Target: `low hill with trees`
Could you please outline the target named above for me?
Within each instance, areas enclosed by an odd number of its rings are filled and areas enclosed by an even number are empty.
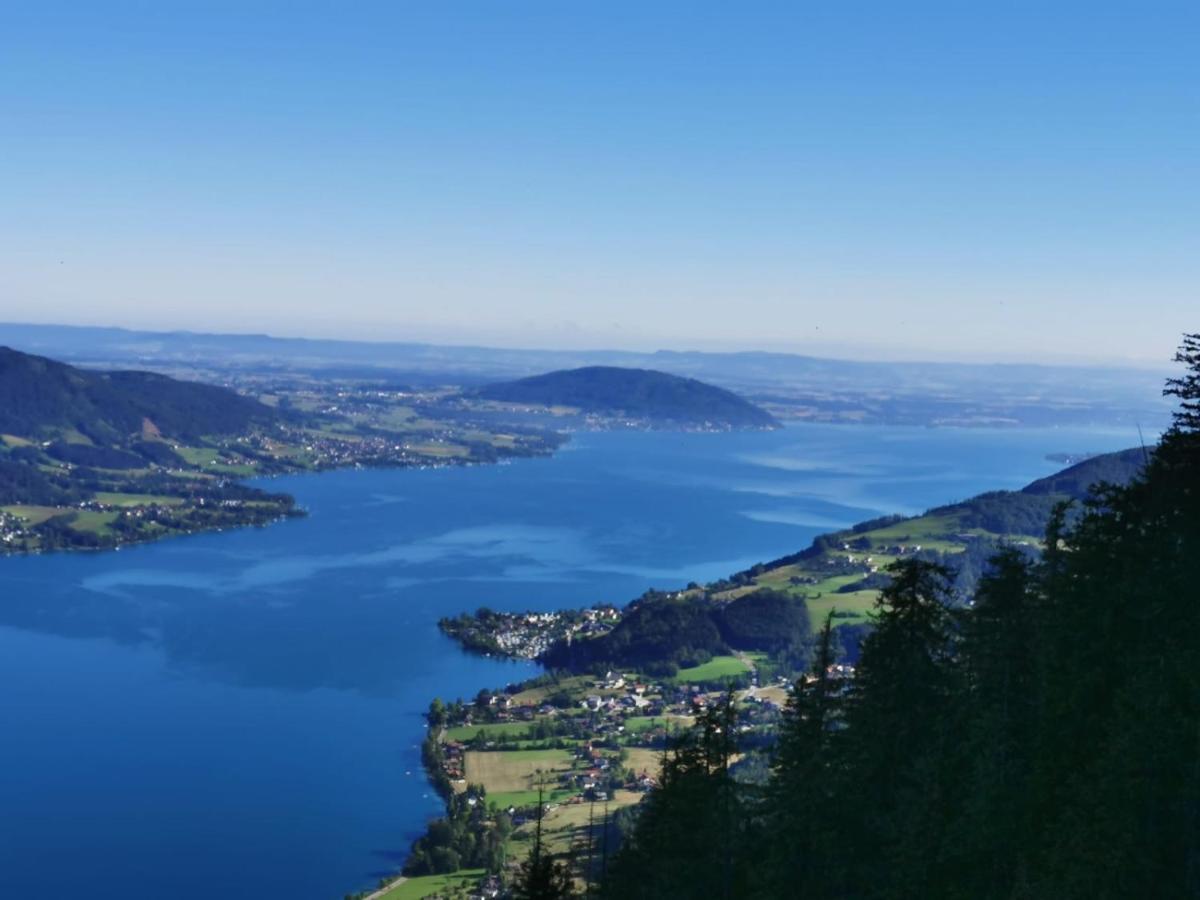
[[[901,560],[915,560],[943,567],[952,602],[964,606],[976,591],[992,557],[1005,548],[1028,560],[1037,556],[1041,538],[1061,504],[1075,504],[1064,512],[1064,524],[1073,525],[1083,516],[1083,502],[1096,485],[1125,485],[1137,478],[1152,454],[1140,448],[1096,456],[1017,490],[990,492],[913,517],[891,516],[865,521],[848,529],[819,536],[806,550],[745,570],[720,581],[671,594],[652,590],[629,604],[615,628],[600,636],[556,640],[539,658],[548,667],[574,671],[629,667],[661,676],[737,651],[761,651],[782,664],[805,664],[810,647],[810,607],[823,618],[832,612],[840,657],[854,662],[858,646],[869,630],[868,615],[881,591],[893,582],[888,567]]]
[[[575,670],[609,667],[641,669],[652,675],[670,676],[679,668],[693,667],[736,650],[751,650],[779,654],[804,652],[810,633],[809,616],[803,599],[763,588],[729,601],[717,601],[705,594],[673,595],[652,591],[632,602],[611,632],[595,638],[556,642],[542,657],[542,662],[552,668]]]
[[[779,427],[777,420],[766,411],[731,392],[700,381],[651,370],[604,366],[593,366],[559,371],[489,386],[477,390],[477,396],[487,400],[528,406],[569,407],[590,414],[643,421],[655,427],[671,426],[744,429],[766,429]]]

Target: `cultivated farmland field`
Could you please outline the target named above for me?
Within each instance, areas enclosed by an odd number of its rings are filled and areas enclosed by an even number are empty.
[[[747,665],[741,660],[733,656],[717,656],[705,663],[691,668],[680,669],[675,677],[675,681],[688,683],[713,681],[729,677],[735,677],[745,674],[748,670]]]
[[[536,775],[541,772],[546,774],[548,785],[556,783],[557,774],[572,769],[573,759],[571,751],[556,749],[544,750],[521,750],[500,752],[468,751],[465,755],[465,775],[468,783],[483,785],[490,794],[494,793],[536,790]]]
[[[512,738],[523,737],[531,727],[532,722],[515,722],[485,723],[474,725],[468,725],[445,729],[444,736],[446,740],[466,742],[474,739],[482,732],[486,739],[494,739],[502,734]]]
[[[441,895],[448,891],[469,887],[484,876],[484,869],[464,870],[448,874],[408,878],[399,884],[379,895],[380,900],[418,900],[435,895]]]

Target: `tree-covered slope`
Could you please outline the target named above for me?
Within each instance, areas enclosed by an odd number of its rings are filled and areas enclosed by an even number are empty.
[[[193,439],[205,435],[231,434],[274,421],[278,415],[266,406],[224,388],[178,380],[148,372],[107,372],[83,370],[46,358],[0,347],[0,433],[35,439],[50,439],[74,430],[98,445],[118,443],[151,429],[168,438]]]
[[[1055,505],[1063,501],[1080,501],[1086,498],[1093,486],[1104,483],[1122,485],[1131,481],[1144,466],[1149,456],[1148,451],[1136,448],[1096,456],[1030,484],[1018,491],[1002,491],[988,492],[962,502],[931,510],[930,515],[953,516],[961,530],[980,529],[997,535],[1019,535],[1039,537],[1043,534],[1050,514]]]
[[[874,608],[874,625],[850,678],[832,667],[832,627],[824,628],[810,674],[796,681],[771,755],[738,736],[741,712],[732,698],[701,716],[695,729],[664,754],[659,789],[648,795],[616,854],[608,855],[598,895],[606,900],[792,898],[882,900],[1195,898],[1200,895],[1200,702],[1200,603],[1200,335],[1188,336],[1178,357],[1189,373],[1167,385],[1182,404],[1174,425],[1128,484],[1095,490],[1072,525],[1057,513],[1050,521],[1041,558],[1030,560],[1010,546],[993,556],[968,605],[958,603],[943,566],[913,556],[896,561]],[[755,755],[764,778],[741,778]]]
[[[478,390],[478,396],[489,400],[526,405],[572,407],[587,413],[626,417],[662,424],[743,428],[770,428],[779,425],[769,413],[731,392],[697,380],[645,369],[594,366],[553,372],[515,381],[490,385]]]
[[[23,552],[75,548],[95,549],[236,524],[259,524],[296,513],[293,499],[214,477],[287,469],[287,464],[249,446],[269,431],[278,434],[279,415],[267,406],[220,387],[180,381],[152,373],[90,371],[0,347],[0,552]],[[240,446],[241,452],[230,452],[231,443]],[[235,460],[254,463],[238,467]]]
[[[948,566],[956,593],[964,598],[973,592],[989,558],[1003,545],[1016,545],[1033,555],[1056,505],[1072,502],[1067,521],[1074,522],[1081,514],[1090,487],[1103,483],[1125,485],[1134,479],[1153,455],[1139,448],[1094,457],[1015,491],[992,491],[912,517],[892,516],[869,520],[840,531],[819,535],[807,549],[745,570],[706,588],[720,598],[763,587],[783,590],[804,597],[816,617],[835,610],[841,625],[864,622],[881,588],[889,582],[884,567],[900,559],[916,558]]]
[[[802,651],[810,632],[808,613],[802,598],[762,588],[729,601],[719,601],[706,594],[670,595],[653,591],[632,602],[619,624],[608,633],[596,638],[556,642],[541,659],[548,667],[578,670],[605,666],[640,668],[654,675],[672,675],[677,668],[699,665],[714,656],[737,650],[753,650],[781,654]]]
[[[579,671],[598,666],[636,666],[659,675],[737,650],[761,651],[796,660],[809,635],[809,610],[822,617],[833,611],[844,650],[851,659],[880,591],[892,582],[885,568],[896,561],[914,559],[947,567],[954,596],[962,603],[975,591],[991,557],[1004,546],[1015,546],[1032,558],[1058,503],[1076,502],[1068,521],[1077,521],[1082,514],[1082,502],[1096,484],[1128,485],[1151,456],[1139,448],[1094,457],[1016,491],[990,492],[913,517],[893,516],[862,522],[848,529],[819,536],[808,549],[746,570],[723,580],[670,595],[653,591],[632,602],[619,625],[601,637],[556,643],[542,658],[548,666]]]
[[[1126,484],[1142,469],[1150,457],[1151,450],[1143,448],[1132,448],[1127,450],[1094,456],[1050,476],[1036,480],[1021,490],[1022,494],[1033,495],[1059,494],[1075,499],[1083,499],[1088,493],[1092,486],[1099,483]]]

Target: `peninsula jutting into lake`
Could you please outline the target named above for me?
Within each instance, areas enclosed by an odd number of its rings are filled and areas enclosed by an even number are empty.
[[[813,621],[824,622],[830,646],[825,675],[843,691],[852,683],[864,640],[871,632],[883,601],[910,564],[941,573],[947,605],[965,612],[988,586],[988,559],[1038,560],[1055,512],[1088,499],[1093,485],[1125,486],[1141,474],[1150,457],[1141,448],[1096,456],[1014,491],[992,491],[915,516],[886,516],[817,537],[807,549],[709,583],[666,592],[652,590],[623,607],[501,613],[485,609],[439,620],[439,628],[474,653],[541,661],[546,674],[448,702],[434,698],[427,714],[429,731],[421,753],[429,777],[445,801],[447,811],[415,845],[403,873],[433,886],[441,876],[487,886],[489,876],[501,885],[510,849],[537,840],[563,860],[574,880],[589,885],[604,878],[606,864],[596,849],[604,840],[619,848],[637,838],[636,814],[645,796],[660,787],[665,756],[726,703],[737,726],[738,771],[764,770],[786,716],[796,676],[811,662]]]
[[[6,559],[0,568],[2,667],[22,692],[0,711],[4,733],[26,736],[0,747],[0,760],[28,786],[8,811],[27,824],[2,847],[4,876],[14,891],[69,889],[74,874],[51,865],[47,831],[79,845],[79,865],[104,866],[115,881],[145,884],[147,897],[191,869],[187,886],[171,888],[187,900],[286,889],[338,897],[400,870],[427,820],[444,814],[443,803],[425,780],[420,749],[431,699],[473,698],[537,676],[541,667],[461,652],[437,631],[438,619],[478,609],[549,612],[629,601],[652,587],[671,592],[708,584],[807,547],[820,533],[899,510],[917,512],[997,487],[1016,489],[1058,469],[1045,453],[1126,447],[1124,429],[978,430],[813,425],[780,430],[702,434],[626,431],[576,433],[566,452],[502,466],[346,469],[272,477],[269,490],[293,494],[310,515],[262,529],[235,529],[96,554],[56,554]],[[103,782],[70,761],[83,753],[92,759],[128,759],[139,768]],[[874,447],[887,438],[906,447],[880,472]],[[88,840],[97,816],[113,823],[103,845]],[[151,862],[135,850],[150,840],[161,849]],[[269,830],[255,816],[264,807],[274,810]],[[812,601],[811,622],[820,626],[819,603]],[[77,728],[79,721],[104,722],[105,728]],[[144,812],[136,818],[119,814],[133,805]],[[828,601],[858,599],[832,590]],[[282,872],[273,859],[293,859]]]
[[[521,386],[499,385],[474,393],[450,387],[418,389],[395,384],[386,378],[329,381],[261,376],[238,392],[228,387],[179,380],[151,372],[82,369],[6,348],[0,352],[0,552],[107,548],[181,534],[268,522],[302,514],[291,496],[244,485],[245,478],[341,467],[385,466],[402,468],[490,463],[550,453],[565,440],[564,427],[610,428],[717,430],[778,426],[773,417],[727,391],[660,373],[610,368],[547,375],[536,383],[576,385],[583,372],[587,390],[543,390],[540,403]],[[523,398],[516,409],[497,409],[492,402],[516,390]]]

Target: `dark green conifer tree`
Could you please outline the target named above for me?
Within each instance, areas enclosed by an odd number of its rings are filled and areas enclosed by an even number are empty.
[[[945,850],[947,865],[941,880],[957,885],[952,895],[978,898],[1007,897],[1024,866],[1022,849],[1032,823],[1030,780],[1033,734],[1037,718],[1039,605],[1029,562],[1016,549],[1008,548],[997,555],[979,585],[970,613],[964,619],[960,652],[963,676],[958,697],[946,714],[952,716],[960,740],[950,745],[943,763],[948,776],[958,778],[951,808],[953,817]]]
[[[512,886],[512,896],[518,900],[567,900],[575,896],[571,874],[564,864],[556,860],[546,849],[543,841],[542,828],[545,808],[543,789],[539,783],[538,792],[538,801],[534,840],[528,857],[522,864]]]
[[[833,874],[837,847],[834,839],[837,810],[832,799],[837,758],[832,752],[833,730],[838,718],[841,682],[834,672],[836,650],[831,609],[819,635],[810,675],[797,679],[785,709],[774,758],[773,776],[764,810],[767,856],[763,862],[760,882],[763,894],[775,897],[821,897],[836,880]]]
[[[641,818],[603,883],[605,897],[943,898],[947,900],[1050,898],[1200,898],[1200,366],[1200,335],[1188,335],[1176,357],[1186,372],[1166,385],[1181,406],[1142,474],[1125,487],[1098,486],[1080,509],[1058,508],[1050,519],[1041,563],[1030,565],[1014,550],[997,555],[968,608],[952,608],[943,568],[910,558],[892,566],[854,677],[843,694],[826,676],[833,638],[827,621],[813,674],[794,690],[782,726],[773,772],[761,804],[731,778],[733,707],[711,711],[665,761],[661,788],[646,800]]]
[[[865,639],[846,709],[844,734],[837,743],[847,767],[841,798],[854,812],[845,838],[853,849],[845,892],[853,896],[927,897],[936,872],[946,814],[946,796],[938,761],[949,739],[943,712],[954,690],[953,633],[946,569],[938,565],[912,558],[898,561],[887,569],[893,579],[877,600],[874,631]]]
[[[650,900],[665,897],[701,900],[729,900],[750,895],[749,872],[758,862],[748,849],[747,830],[751,823],[745,800],[730,771],[737,748],[736,733],[737,712],[732,693],[699,716],[695,727],[676,741],[664,758],[659,788],[647,797],[636,826],[610,863],[602,893],[603,897],[625,900]]]

